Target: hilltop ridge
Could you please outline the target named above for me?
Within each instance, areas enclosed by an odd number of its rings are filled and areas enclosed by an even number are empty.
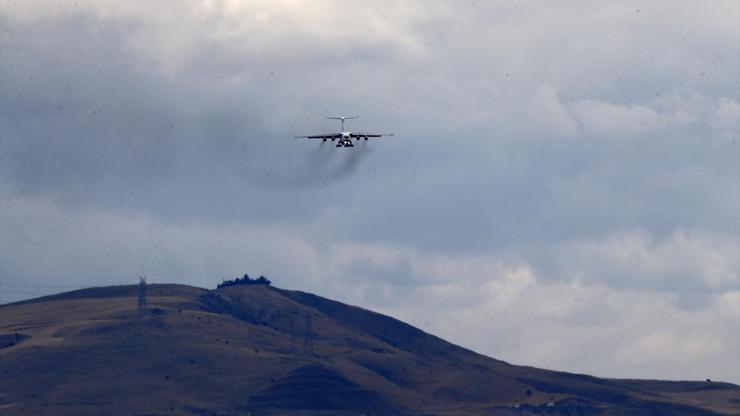
[[[0,306],[0,411],[8,415],[123,414],[224,415],[298,414],[317,415],[378,414],[423,415],[740,415],[740,387],[727,383],[605,379],[514,365],[469,351],[388,316],[304,292],[286,290],[264,285],[230,286],[212,290],[173,284],[147,284],[145,308],[139,308],[137,285],[84,289]]]

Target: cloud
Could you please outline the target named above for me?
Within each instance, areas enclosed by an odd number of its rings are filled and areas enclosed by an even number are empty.
[[[724,316],[728,318],[737,318],[740,314],[740,289],[735,291],[728,291],[718,296],[717,299],[718,307],[722,314]]]
[[[736,267],[736,255],[739,249],[738,241],[728,235],[684,230],[678,230],[661,240],[656,241],[644,232],[636,231],[617,234],[604,239],[574,242],[558,254],[569,259],[565,273],[589,281],[610,280],[621,286],[634,286],[649,288],[661,288],[696,296],[698,290],[730,290],[737,284]]]
[[[737,2],[721,2],[711,9],[654,0],[639,6],[570,2],[535,5],[516,3],[387,2],[315,3],[287,1],[116,2],[94,1],[6,1],[0,10],[2,167],[0,230],[3,300],[10,300],[12,285],[123,284],[142,273],[157,279],[207,286],[245,272],[266,274],[278,284],[389,312],[463,345],[521,363],[615,376],[737,378],[723,363],[737,363],[737,237],[727,230],[737,230],[737,100],[726,95],[737,85]],[[347,150],[296,139],[292,136],[334,129],[323,116],[360,113],[351,128],[395,132],[396,136]],[[674,356],[656,357],[658,349],[683,337],[708,340],[706,348],[692,341]]]
[[[694,365],[699,363],[708,357],[716,356],[723,348],[722,342],[716,337],[710,334],[698,332],[694,333],[676,333],[664,331],[656,331],[640,337],[617,352],[617,360],[638,364],[645,364],[663,361],[664,362],[679,362]]]
[[[728,141],[737,139],[740,134],[737,120],[740,118],[740,104],[736,100],[725,98],[721,98],[718,103],[715,114],[713,114],[710,120],[710,124],[713,134],[712,136],[720,140]]]
[[[550,85],[544,85],[537,90],[532,101],[530,115],[533,120],[537,120],[541,125],[541,134],[545,134],[555,136],[571,136],[577,133],[577,125],[568,111],[563,105],[558,97],[558,93],[556,88]]]
[[[623,105],[591,100],[580,101],[572,105],[572,110],[576,119],[584,134],[594,137],[640,137],[668,132],[680,131],[695,123],[708,122],[710,118],[709,113],[724,103],[721,98],[717,104],[710,103],[705,99],[694,96],[686,97],[675,95],[653,99],[643,104]]]

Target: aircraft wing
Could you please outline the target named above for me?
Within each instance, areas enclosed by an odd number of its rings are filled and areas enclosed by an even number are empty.
[[[339,133],[328,133],[324,134],[311,135],[299,136],[295,136],[295,138],[319,139],[338,139],[342,137],[343,136]]]
[[[354,132],[349,135],[353,138],[358,138],[356,137],[365,138],[369,138],[371,137],[376,138],[384,136],[393,136],[393,134],[391,133],[370,133]]]

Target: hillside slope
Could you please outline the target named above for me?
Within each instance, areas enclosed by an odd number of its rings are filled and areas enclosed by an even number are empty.
[[[148,285],[146,308],[137,311],[137,286],[125,286],[85,289],[0,307],[0,415],[248,415],[293,414],[314,415],[389,414],[460,415],[740,415],[740,387],[726,383],[614,380],[515,366],[463,349],[390,317],[305,293],[262,286],[234,286],[211,291],[182,285]]]

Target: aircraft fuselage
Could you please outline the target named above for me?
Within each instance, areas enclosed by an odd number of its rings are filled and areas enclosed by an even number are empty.
[[[352,142],[351,138],[351,133],[346,131],[342,131],[341,134],[341,138],[338,143],[336,147],[353,147],[354,145]]]

